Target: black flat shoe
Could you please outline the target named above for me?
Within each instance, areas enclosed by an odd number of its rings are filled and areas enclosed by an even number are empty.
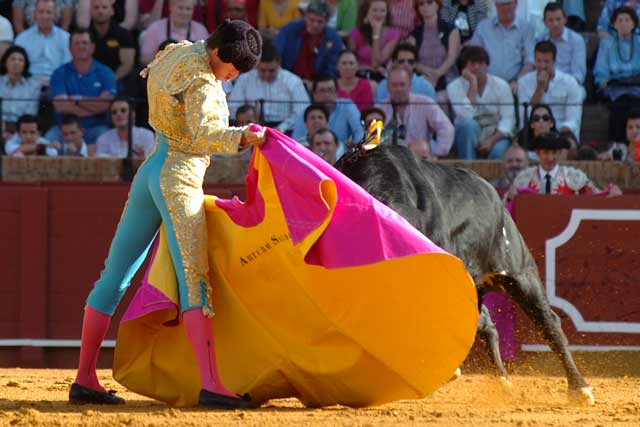
[[[234,398],[229,396],[216,393],[203,389],[201,389],[199,396],[199,405],[202,406],[215,409],[247,409],[257,407],[251,401],[250,395],[246,394]]]
[[[105,392],[94,390],[80,385],[76,383],[73,383],[70,389],[69,396],[69,402],[76,404],[106,404],[111,405],[122,404],[126,403],[124,399],[115,395],[116,391],[112,390]]]

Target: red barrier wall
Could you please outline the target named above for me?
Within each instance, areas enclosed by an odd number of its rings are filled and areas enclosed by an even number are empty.
[[[0,269],[2,276],[0,283],[0,339],[79,339],[84,301],[100,272],[127,196],[129,185],[121,183],[91,184],[48,183],[41,185],[0,184]],[[0,347],[0,366],[49,367],[71,367],[77,364],[77,348]],[[240,186],[215,185],[205,187],[205,192],[227,198],[236,194],[243,196],[244,187]],[[129,291],[115,316],[107,338],[113,339],[122,310],[127,306],[128,299],[133,293]],[[110,364],[111,351],[106,348],[100,363],[104,366]],[[139,282],[144,266],[132,282],[133,287]]]
[[[79,339],[84,300],[99,274],[128,192],[128,185],[121,183],[98,184],[54,183],[35,185],[1,183],[0,188],[0,322],[0,340],[15,339]],[[567,241],[556,250],[555,274],[557,295],[575,306],[588,325],[598,324],[605,330],[601,332],[585,332],[558,306],[553,307],[563,318],[563,325],[572,344],[640,346],[640,256],[640,218],[628,220],[584,220]],[[516,220],[540,267],[544,282],[546,257],[545,248],[546,241],[562,233],[567,227],[572,210],[581,209],[633,212],[640,213],[640,196],[634,195],[611,199],[594,197],[542,196],[525,195],[520,197],[516,206]],[[0,366],[49,367],[74,367],[77,362],[78,347],[5,347],[0,347]],[[243,196],[243,185],[220,185],[204,187],[206,192],[224,197]],[[526,344],[542,343],[531,331],[528,322],[519,317],[519,342]],[[133,292],[130,291],[117,312],[107,338],[114,339],[119,318]],[[104,348],[99,365],[106,367],[111,365],[112,351]],[[628,332],[612,332],[606,329],[624,328],[626,323]],[[145,265],[132,284],[132,288],[138,283]]]

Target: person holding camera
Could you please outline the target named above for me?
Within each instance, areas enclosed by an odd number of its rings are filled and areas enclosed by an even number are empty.
[[[395,130],[391,137],[392,143],[409,146],[416,141],[424,140],[428,142],[432,156],[443,157],[448,155],[454,141],[454,127],[446,115],[434,100],[428,97],[411,93],[411,77],[405,68],[394,66],[388,76],[388,83],[389,98],[377,106],[385,114],[387,121],[384,126],[392,126]]]

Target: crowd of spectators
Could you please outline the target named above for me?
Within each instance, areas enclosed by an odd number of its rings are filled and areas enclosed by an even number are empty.
[[[13,0],[0,6],[0,107],[5,155],[147,156],[153,144],[153,135],[146,127],[144,80],[137,74],[162,48],[175,41],[204,39],[224,18],[243,19],[258,27],[265,40],[263,56],[257,68],[224,85],[231,116],[237,126],[256,121],[285,132],[329,160],[340,156],[349,144],[363,137],[363,123],[371,116],[384,119],[387,139],[410,147],[420,158],[500,159],[514,152],[524,152],[530,160],[539,161],[530,144],[536,137],[550,133],[567,140],[570,148],[562,151],[559,158],[624,159],[631,152],[627,120],[629,112],[640,106],[640,57],[639,2],[605,0],[596,30],[599,44],[592,71],[587,69],[584,0],[566,0],[561,3],[539,0],[190,0]],[[610,108],[609,149],[600,153],[580,140],[582,105],[587,96],[607,104]]]

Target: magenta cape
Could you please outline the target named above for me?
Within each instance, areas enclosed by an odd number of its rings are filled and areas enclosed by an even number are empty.
[[[254,401],[263,402],[272,398],[295,396],[308,406],[340,404],[357,407],[384,403],[392,400],[424,397],[448,380],[467,355],[474,339],[478,316],[476,290],[461,261],[437,247],[392,210],[383,205],[313,153],[279,132],[268,130],[267,140],[254,154],[247,175],[247,202],[207,197],[205,203],[209,241],[209,259],[215,316],[213,322],[219,368],[225,385],[238,393],[250,392]],[[130,390],[179,406],[196,404],[200,383],[195,360],[181,324],[175,275],[161,229],[161,237],[146,278],[127,311],[119,328],[114,364],[114,377]]]

